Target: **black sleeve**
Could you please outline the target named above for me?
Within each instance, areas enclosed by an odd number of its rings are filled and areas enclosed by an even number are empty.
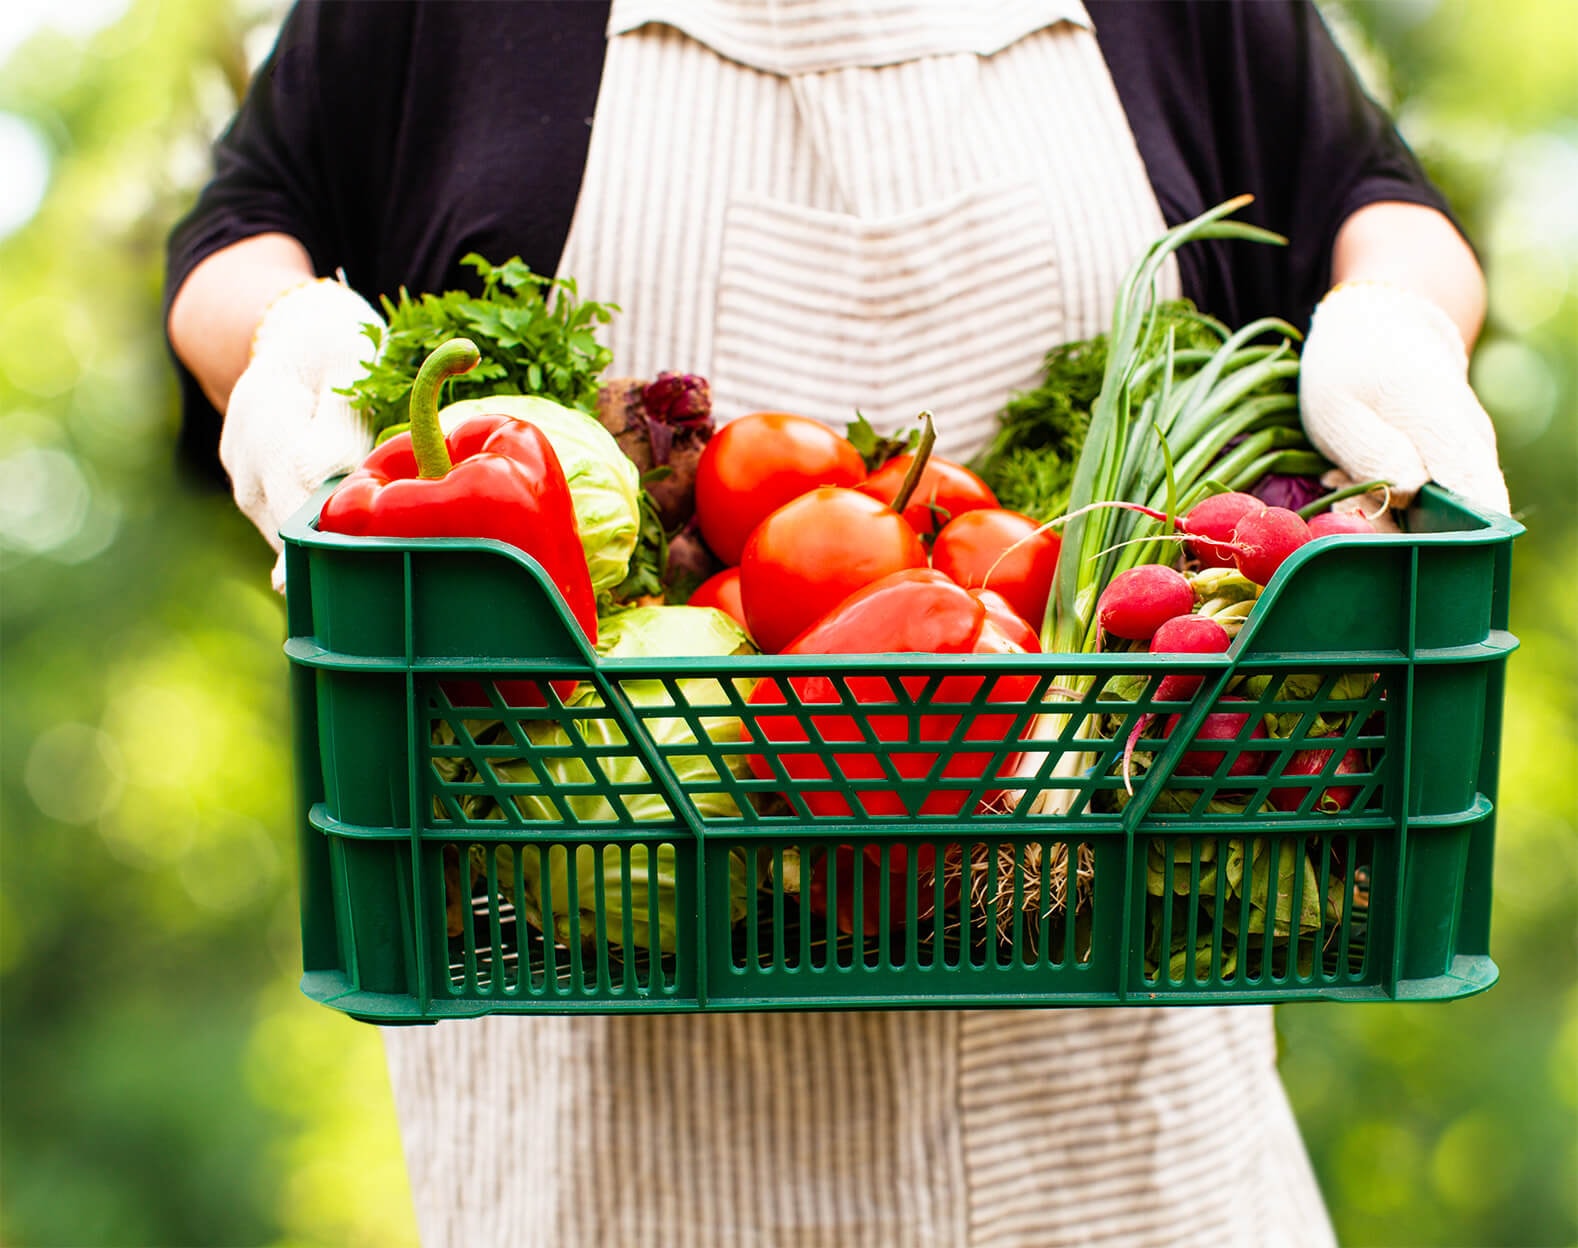
[[[583,0],[436,0],[395,4],[377,0],[301,0],[287,15],[273,49],[255,76],[238,113],[214,147],[214,176],[168,239],[164,311],[192,269],[214,251],[262,232],[283,232],[303,243],[320,277],[343,269],[350,285],[376,305],[380,295],[477,287],[477,276],[459,262],[471,250],[497,262],[519,255],[538,274],[554,273],[566,238],[581,178],[601,69],[608,4]],[[190,374],[176,361],[182,404],[181,459],[206,475],[221,478],[216,456],[220,419]]]
[[[1314,6],[1299,0],[1169,0],[1087,0],[1087,8],[1167,224],[1176,225],[1237,194],[1252,193],[1256,200],[1239,216],[1288,237],[1285,249],[1225,240],[1189,245],[1178,256],[1185,292],[1203,308],[1236,325],[1262,315],[1280,315],[1302,328],[1329,284],[1331,250],[1338,228],[1355,210],[1369,203],[1392,199],[1449,210],[1382,108],[1365,93]]]
[[[272,50],[255,75],[239,111],[214,146],[214,174],[189,213],[174,226],[167,247],[163,314],[167,325],[170,304],[185,279],[203,259],[226,246],[261,233],[280,232],[299,240],[321,276],[347,261],[335,246],[335,222],[355,213],[357,169],[347,168],[343,179],[331,178],[330,130],[389,121],[390,100],[377,86],[400,80],[408,46],[410,10],[401,5],[388,5],[384,20],[360,32],[348,26],[351,10],[302,2],[288,13]],[[182,412],[180,451],[183,462],[207,478],[223,480],[216,455],[220,420],[190,372],[176,359]],[[345,115],[344,70],[333,72],[337,63],[356,63],[369,94],[356,100],[356,116]],[[346,40],[360,34],[368,36],[353,62],[346,62]]]

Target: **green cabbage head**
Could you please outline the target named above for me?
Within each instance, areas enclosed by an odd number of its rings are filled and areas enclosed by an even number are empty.
[[[640,531],[640,473],[597,418],[540,396],[502,395],[458,401],[445,407],[438,415],[446,431],[466,418],[497,413],[523,419],[539,428],[551,444],[566,475],[595,594],[601,594],[619,585],[627,575]]]
[[[573,818],[595,835],[597,824],[626,829],[632,821],[673,825],[676,816],[612,716],[596,714],[605,704],[596,689],[584,685],[569,702],[570,709],[595,712],[587,716],[522,724],[534,749],[532,759],[494,760],[491,765],[501,782],[533,785],[533,790],[512,795],[524,818],[559,823]],[[654,917],[659,951],[674,952],[678,920],[675,844],[689,844],[690,834],[680,827],[654,845],[629,845],[629,910],[626,914],[621,845],[594,846],[574,845],[579,935],[584,942],[594,939],[599,880],[608,942],[652,950]],[[609,657],[721,657],[751,651],[749,640],[730,617],[712,608],[653,606],[625,610],[600,624],[599,649]],[[719,765],[738,778],[749,773],[744,754],[730,753],[715,761],[704,752],[684,752],[698,743],[689,720],[680,715],[643,718],[642,723],[704,820],[739,816],[736,800],[721,788]],[[557,843],[549,847],[525,846],[518,852],[528,919],[542,931],[544,902],[550,901],[555,938],[562,944],[571,941],[568,847]],[[683,703],[724,707],[729,700],[720,680],[699,677],[676,682]],[[731,923],[744,916],[747,888],[755,887],[744,852],[730,854]],[[675,703],[661,680],[620,681],[625,696],[636,707],[668,707]],[[740,741],[739,718],[726,713],[699,720],[707,737],[724,744]],[[516,852],[504,845],[497,852],[501,884],[513,889]],[[739,680],[736,694],[743,702],[750,686]],[[597,783],[621,788],[571,788]],[[559,790],[550,794],[544,780]]]

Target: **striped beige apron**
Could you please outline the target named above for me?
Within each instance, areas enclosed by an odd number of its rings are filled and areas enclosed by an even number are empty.
[[[841,427],[859,410],[880,427],[898,428],[933,410],[942,453],[962,458],[983,443],[1006,396],[1034,383],[1048,347],[1106,329],[1120,276],[1164,225],[1080,0],[924,0],[614,0],[607,58],[580,200],[561,266],[589,297],[622,305],[608,336],[618,374],[694,371],[710,377],[720,420],[761,408],[798,411]],[[1275,1068],[1271,1012],[1266,1007],[487,1019],[384,1032],[420,1230],[427,1245],[907,1248],[1068,1245],[1325,1245],[1333,1236]]]

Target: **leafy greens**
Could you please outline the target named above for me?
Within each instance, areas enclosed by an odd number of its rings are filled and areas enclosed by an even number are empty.
[[[1055,346],[1044,358],[1042,383],[1011,398],[1001,413],[999,428],[991,444],[972,462],[972,466],[992,488],[1002,505],[1044,521],[1064,514],[1075,465],[1090,425],[1091,412],[1102,387],[1108,353],[1107,333]],[[1198,312],[1191,301],[1182,299],[1159,302],[1155,309],[1159,332],[1174,331],[1176,348],[1208,348],[1220,342],[1213,323]]]
[[[608,323],[617,306],[581,300],[574,279],[539,277],[518,256],[496,266],[473,252],[461,261],[482,277],[481,294],[457,290],[413,296],[402,287],[398,301],[381,298],[387,328],[371,324],[363,328],[377,350],[366,375],[344,390],[375,435],[406,420],[412,383],[423,360],[435,347],[454,337],[467,337],[477,345],[483,359],[474,369],[447,382],[446,399],[451,401],[505,394],[539,395],[595,414],[598,379],[611,360],[611,352],[596,340],[596,327]]]

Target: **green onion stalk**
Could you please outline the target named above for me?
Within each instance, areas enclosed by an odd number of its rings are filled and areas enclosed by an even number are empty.
[[[1075,466],[1062,532],[1062,554],[1041,632],[1043,648],[1053,653],[1095,653],[1103,638],[1095,606],[1114,575],[1145,562],[1170,562],[1179,552],[1175,518],[1210,493],[1248,489],[1267,473],[1317,473],[1329,466],[1308,444],[1299,421],[1296,390],[1298,329],[1280,318],[1262,318],[1233,331],[1209,316],[1195,314],[1216,345],[1175,351],[1175,329],[1158,329],[1156,282],[1167,256],[1189,242],[1218,238],[1284,245],[1284,237],[1250,224],[1225,219],[1251,201],[1240,195],[1159,236],[1125,277],[1118,291],[1101,390],[1092,408],[1089,431]],[[1033,812],[1066,814],[1077,789],[1043,790]],[[1054,775],[1077,778],[1094,763],[1094,755],[1070,752],[1060,757]],[[1037,737],[1061,737],[1072,715],[1055,712],[1038,717]],[[1093,678],[1080,676],[1060,682],[1059,697],[1076,703],[1088,694]],[[1167,517],[1160,522],[1118,503],[1139,503]],[[1088,720],[1075,736],[1091,740],[1097,726]]]

